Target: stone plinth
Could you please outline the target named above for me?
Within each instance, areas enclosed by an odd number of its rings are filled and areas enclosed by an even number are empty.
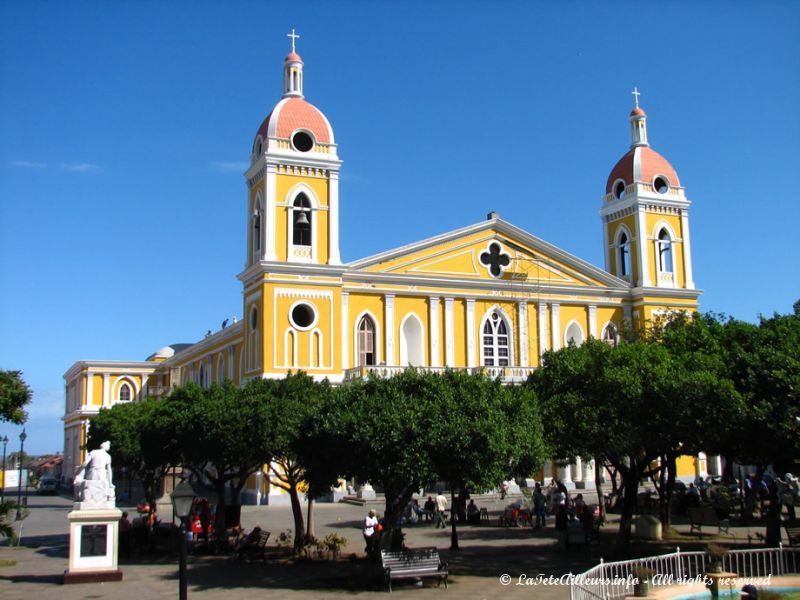
[[[709,572],[704,575],[710,582],[705,586],[710,590],[713,599],[719,597],[720,590],[737,590],[737,574],[730,572],[721,572],[713,573]]]
[[[662,540],[662,525],[660,520],[656,517],[652,515],[641,515],[635,519],[635,534],[637,538],[648,540],[658,541]]]
[[[64,584],[107,581],[118,581],[122,579],[122,573],[118,568],[118,535],[119,521],[122,514],[120,510],[115,508],[102,509],[74,510],[68,514],[70,526],[69,557],[69,566],[64,576]]]

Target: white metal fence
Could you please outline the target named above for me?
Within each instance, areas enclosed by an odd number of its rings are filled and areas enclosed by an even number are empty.
[[[606,600],[633,595],[634,578],[633,573],[634,569],[640,567],[649,569],[656,574],[651,583],[653,587],[675,585],[679,582],[695,579],[701,581],[709,566],[711,559],[704,551],[682,552],[678,547],[674,553],[631,560],[614,562],[603,562],[584,573],[576,575],[570,583],[570,592],[571,600]],[[775,548],[730,550],[723,559],[723,571],[736,573],[740,577],[762,577],[800,572],[800,548],[786,548],[781,545]]]

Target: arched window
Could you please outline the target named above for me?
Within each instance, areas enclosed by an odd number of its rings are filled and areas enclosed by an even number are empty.
[[[223,353],[219,353],[217,360],[216,383],[222,384],[225,378]]]
[[[424,347],[423,330],[422,325],[416,315],[410,314],[403,322],[400,329],[400,360],[402,366],[423,366],[424,362]]]
[[[374,366],[376,363],[376,352],[375,343],[376,339],[375,332],[375,326],[371,318],[364,316],[359,323],[357,330],[358,332],[358,366]]]
[[[616,328],[613,324],[609,323],[603,330],[601,336],[601,340],[608,345],[616,347],[618,342],[618,337]]]
[[[580,346],[584,340],[584,335],[580,325],[576,321],[572,321],[568,326],[565,333],[565,346]]]
[[[260,360],[260,347],[258,331],[258,310],[255,306],[251,309],[250,318],[250,333],[249,338],[250,346],[249,350],[250,358],[249,365],[250,369],[254,369],[257,367]]]
[[[617,248],[618,272],[619,277],[623,278],[627,278],[631,275],[630,252],[630,241],[626,232],[622,231],[618,237]]]
[[[510,357],[508,327],[504,319],[500,316],[498,312],[493,312],[490,317],[485,323],[483,329],[483,365],[488,366],[509,366],[509,355]]]
[[[122,383],[119,388],[118,393],[118,402],[130,402],[132,397],[132,393],[131,386],[127,383]]]
[[[301,193],[296,198],[293,205],[293,229],[292,237],[294,245],[305,246],[311,246],[312,234],[312,226],[311,222],[312,216],[310,201],[305,194]]]
[[[252,240],[253,262],[258,262],[261,258],[261,229],[262,213],[259,199],[257,202],[252,218]]]
[[[672,247],[672,240],[667,228],[661,228],[658,235],[657,246],[659,271],[663,273],[673,273]]]

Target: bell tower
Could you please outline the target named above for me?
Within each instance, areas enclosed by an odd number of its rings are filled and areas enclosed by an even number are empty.
[[[304,98],[304,64],[295,47],[295,40],[300,37],[292,29],[292,50],[283,61],[283,96],[262,123],[255,136],[250,159],[251,166],[246,173],[248,187],[247,240],[246,267],[265,262],[294,263],[324,265],[340,265],[339,242],[339,171],[341,166],[331,125],[323,113]]]
[[[600,212],[603,230],[605,269],[614,275],[629,282],[633,288],[666,288],[694,290],[689,224],[689,208],[691,203],[687,198],[676,171],[666,159],[650,147],[648,140],[647,115],[639,105],[639,91],[634,87],[635,106],[629,117],[631,136],[630,150],[616,163],[609,176]]]

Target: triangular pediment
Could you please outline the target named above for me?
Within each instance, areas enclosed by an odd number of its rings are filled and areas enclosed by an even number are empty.
[[[627,283],[588,263],[500,219],[494,219],[357,261],[347,266],[360,272],[413,277],[422,280],[429,278],[470,281],[503,282],[510,286],[564,287],[599,286],[625,287]]]

